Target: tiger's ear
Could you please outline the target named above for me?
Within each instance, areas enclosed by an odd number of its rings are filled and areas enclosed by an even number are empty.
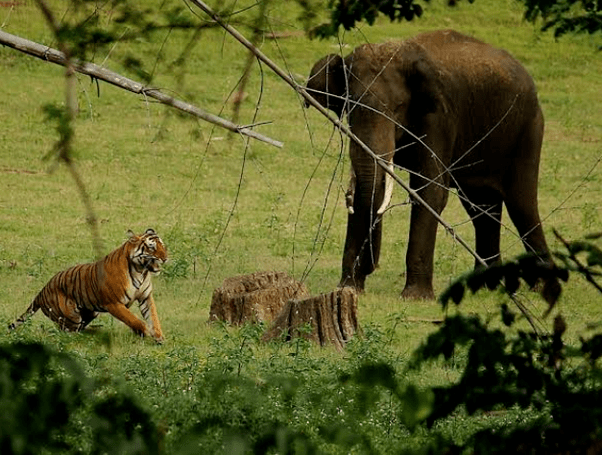
[[[145,235],[156,235],[156,233],[153,228],[149,228],[145,231]]]
[[[137,236],[136,235],[133,231],[129,229],[127,232],[128,240],[129,241],[134,241]]]

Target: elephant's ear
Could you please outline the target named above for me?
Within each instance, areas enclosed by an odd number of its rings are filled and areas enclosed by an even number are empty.
[[[422,116],[436,111],[441,101],[441,90],[436,65],[423,49],[417,46],[404,55],[404,70],[407,86],[411,95],[410,108],[413,112],[413,115]]]
[[[330,54],[317,62],[313,67],[307,82],[306,89],[321,105],[333,111],[340,117],[342,113],[344,104],[344,97],[346,90],[344,63],[342,57],[336,54]]]

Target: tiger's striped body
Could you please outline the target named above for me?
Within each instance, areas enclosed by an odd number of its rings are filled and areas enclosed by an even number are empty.
[[[9,326],[11,330],[22,324],[39,309],[62,329],[68,331],[82,331],[100,312],[108,312],[127,325],[136,333],[142,336],[152,336],[159,344],[164,340],[152,293],[151,274],[159,272],[161,266],[167,259],[167,251],[162,241],[153,229],[149,229],[143,234],[138,236],[131,233],[128,241],[101,260],[91,263],[78,265],[58,273],[52,278],[35,298],[24,314]],[[145,322],[136,317],[129,309],[134,302],[138,300],[141,313]]]

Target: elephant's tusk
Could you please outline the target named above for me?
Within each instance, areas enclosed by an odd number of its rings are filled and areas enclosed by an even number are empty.
[[[385,176],[385,192],[383,201],[380,207],[377,212],[377,215],[381,215],[385,212],[389,205],[392,198],[393,189],[394,185],[394,180],[390,174],[386,173]],[[389,164],[387,167],[392,173],[394,170],[393,165]]]
[[[350,173],[350,177],[349,186],[345,194],[345,198],[347,210],[350,215],[354,214],[354,207],[353,209],[354,202],[354,198],[356,183],[356,176],[352,166],[351,165]]]
[[[353,195],[347,194],[346,197],[347,210],[350,215],[354,214],[353,201]]]

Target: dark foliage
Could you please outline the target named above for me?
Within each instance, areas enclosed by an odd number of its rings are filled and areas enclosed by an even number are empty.
[[[568,33],[587,33],[592,34],[602,31],[602,1],[598,0],[520,0],[526,5],[526,18],[533,22],[539,18],[543,19],[542,30],[554,30],[554,35],[558,37]]]
[[[562,338],[567,327],[560,313],[553,321],[551,333],[544,335],[530,331],[519,330],[514,336],[499,328],[493,328],[476,316],[456,316],[448,318],[439,331],[435,333],[415,352],[412,367],[417,367],[428,361],[440,357],[450,360],[462,349],[467,350],[467,361],[460,379],[456,384],[432,389],[435,397],[432,412],[427,420],[428,425],[452,415],[460,408],[471,414],[516,408],[542,411],[538,418],[525,424],[511,426],[500,431],[483,430],[473,436],[466,446],[480,453],[598,453],[602,448],[602,411],[596,404],[602,397],[602,372],[596,361],[602,354],[602,334],[597,334],[589,339],[582,339],[580,348],[566,347]],[[555,276],[566,280],[569,274],[579,273],[597,289],[601,289],[597,281],[602,265],[602,250],[593,242],[601,237],[598,233],[583,241],[567,242],[557,233],[566,250],[555,254],[562,263],[552,270],[527,255],[492,268],[471,273],[459,279],[446,290],[440,299],[445,306],[450,299],[460,305],[467,287],[473,292],[485,288],[503,287],[508,294],[513,294],[518,288],[521,280],[532,286],[540,280]],[[517,319],[506,303],[500,306],[500,318],[505,326],[511,327]],[[551,299],[545,296],[550,309],[556,304],[557,296]]]
[[[23,454],[37,453],[43,448],[56,453],[66,449],[66,443],[61,436],[68,429],[70,415],[83,404],[87,384],[81,371],[68,356],[51,353],[49,349],[42,345],[15,344],[6,346],[0,346],[0,427],[0,453]],[[65,376],[59,379],[57,372],[60,367]]]
[[[328,9],[330,13],[330,21],[314,28],[310,31],[310,35],[315,37],[324,38],[336,35],[341,27],[345,30],[349,30],[354,27],[359,22],[365,22],[372,25],[379,15],[383,15],[393,22],[394,21],[400,22],[404,20],[409,21],[422,16],[423,9],[418,0],[329,0],[328,5]],[[311,11],[311,2],[304,0],[297,0],[300,5],[307,11]],[[447,2],[449,6],[453,6],[458,2],[455,0],[451,0]],[[310,16],[315,17],[315,11]],[[471,3],[475,0],[467,0]],[[423,0],[427,2],[431,0]]]
[[[337,35],[341,27],[345,30],[349,30],[361,21],[372,25],[380,14],[392,21],[412,20],[422,15],[423,9],[418,0],[329,0],[327,5],[330,16],[329,21],[314,27],[309,26],[318,15],[316,8],[311,0],[297,0],[304,10],[301,20],[310,31],[310,36],[324,38]],[[602,31],[602,2],[598,0],[518,0],[525,4],[525,16],[528,21],[534,22],[539,19],[543,20],[542,31],[553,30],[556,38],[568,33],[585,33],[592,34]],[[448,0],[447,4],[454,7],[459,0]],[[472,4],[474,0],[467,0]]]
[[[357,22],[365,21],[371,26],[374,22],[379,14],[383,14],[393,21],[411,20],[415,17],[420,17],[423,11],[421,6],[413,0],[386,0],[382,1],[376,0],[365,1],[357,0],[330,0],[328,6],[330,10],[330,23],[321,25],[315,28],[313,32],[316,36],[321,38],[336,35],[341,26],[346,30],[353,28]]]
[[[602,412],[596,404],[602,397],[600,379],[601,369],[592,361],[575,369],[566,363],[567,349],[562,341],[565,325],[560,316],[555,319],[552,334],[543,336],[523,331],[512,337],[500,330],[491,328],[475,316],[456,316],[448,319],[440,330],[431,336],[414,355],[416,366],[440,356],[450,360],[462,347],[468,350],[467,362],[459,381],[452,385],[434,388],[433,411],[426,422],[430,427],[438,420],[452,416],[461,408],[471,415],[518,408],[538,412],[540,417],[526,423],[508,426],[501,431],[489,429],[478,432],[464,446],[481,453],[584,453],[588,450],[600,450],[602,437]],[[599,334],[589,340],[583,340],[580,349],[572,351],[572,361],[589,358],[592,352],[599,356]]]
[[[456,304],[461,302],[467,289],[474,293],[482,289],[494,290],[499,288],[511,296],[519,289],[522,281],[531,289],[539,285],[543,286],[541,290],[544,298],[552,309],[560,296],[561,289],[556,280],[568,281],[569,269],[560,267],[552,267],[532,254],[524,254],[511,261],[498,264],[472,272],[467,273],[456,280],[442,293],[439,299],[443,306],[447,306],[450,300]]]
[[[42,344],[15,343],[8,345],[0,345],[0,433],[0,453],[19,455],[44,453],[51,454],[62,454],[82,451],[82,447],[90,447],[89,453],[108,454],[126,453],[131,454],[157,454],[159,449],[158,432],[148,413],[130,395],[113,390],[101,399],[97,395],[100,386],[87,377],[72,357],[54,350]]]

